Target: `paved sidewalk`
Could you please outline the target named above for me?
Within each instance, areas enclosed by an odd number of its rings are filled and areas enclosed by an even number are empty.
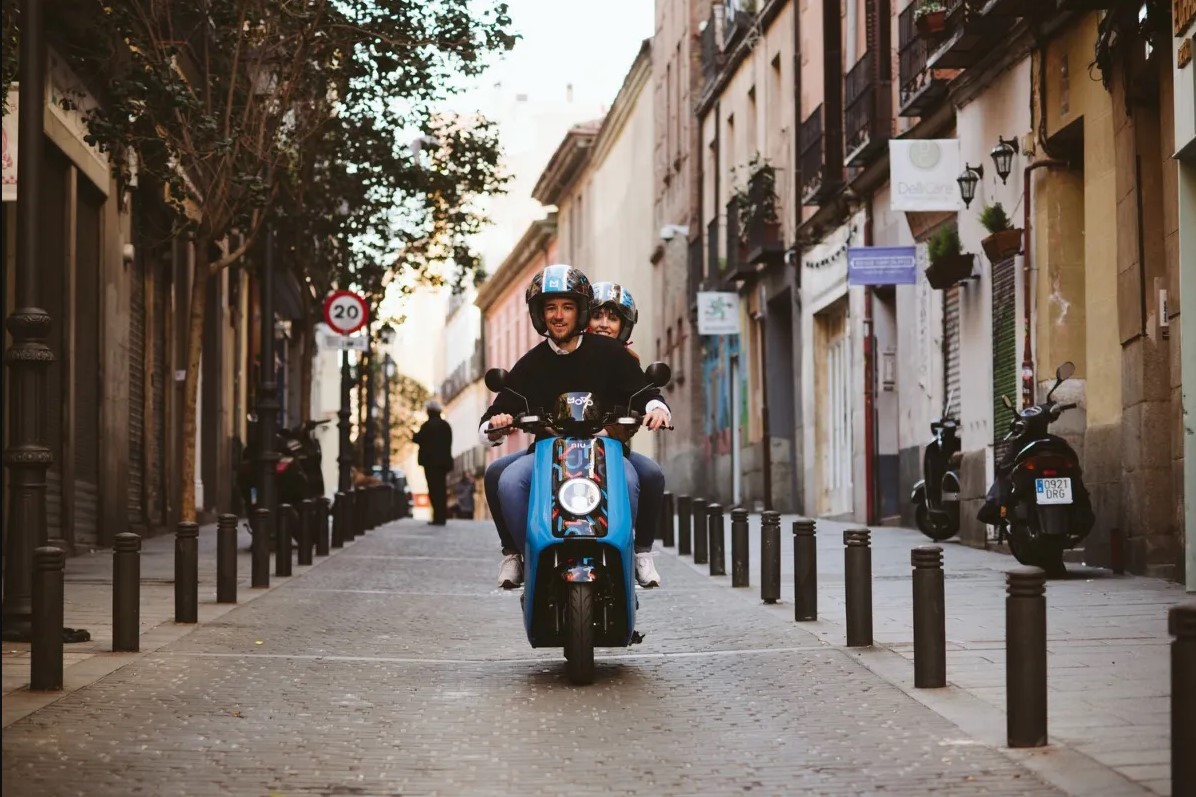
[[[1047,581],[1048,685],[1048,735],[1050,756],[1067,749],[1087,756],[1157,794],[1170,794],[1170,637],[1167,632],[1167,609],[1189,598],[1181,585],[1151,578],[1113,575],[1110,571],[1068,563],[1068,578]],[[936,544],[916,530],[891,527],[872,528],[874,648],[846,650],[864,665],[987,744],[999,747],[1005,745],[1005,572],[1019,565],[1010,555],[968,547],[954,540]],[[913,688],[912,596],[910,552],[914,547],[938,544],[944,551],[948,688],[939,691]],[[846,641],[843,532],[862,524],[818,520],[816,524],[818,555],[818,622],[795,623],[829,645],[843,646]],[[760,607],[761,611],[793,614],[794,580],[792,523],[800,516],[783,514],[781,524],[782,562],[782,604]],[[734,590],[760,597],[760,514],[750,514],[751,588]],[[708,579],[730,590],[731,555],[730,518],[726,512],[724,524],[727,576]],[[710,568],[678,555],[679,561],[706,575]]]
[[[68,560],[66,625],[91,630],[92,642],[68,646],[67,691],[51,694],[28,693],[28,645],[4,644],[4,788],[19,794],[667,794],[1038,794],[1109,795],[1169,793],[1167,608],[1185,597],[1178,585],[1073,567],[1074,578],[1048,582],[1051,746],[1031,751],[1004,749],[1004,570],[1016,564],[1007,556],[945,543],[949,688],[912,689],[909,548],[930,542],[910,530],[877,529],[873,538],[875,648],[844,649],[841,523],[819,522],[819,622],[793,623],[790,517],[783,520],[782,604],[759,603],[759,517],[752,517],[752,588],[739,590],[672,552],[657,553],[665,588],[639,592],[645,643],[625,651],[602,651],[596,685],[577,689],[565,681],[560,651],[528,649],[519,617],[517,593],[492,589],[498,558],[489,524],[454,521],[439,531],[412,520],[386,525],[260,591],[248,588],[249,555],[241,552],[239,605],[215,605],[214,527],[200,530],[200,624],[173,624],[173,536],[144,542],[141,653],[110,653],[110,551]]]

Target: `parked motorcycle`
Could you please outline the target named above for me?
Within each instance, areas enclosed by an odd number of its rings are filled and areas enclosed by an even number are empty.
[[[1074,364],[1066,361],[1056,370],[1056,381],[1043,403],[1024,408],[1012,419],[1006,439],[1013,441],[1008,454],[997,466],[996,479],[978,516],[981,521],[998,526],[1000,540],[1008,539],[1011,551],[1020,563],[1043,568],[1050,575],[1064,575],[1063,552],[1079,543],[1091,530],[1095,519],[1076,453],[1064,439],[1049,433],[1049,426],[1076,404],[1072,403],[1058,404],[1051,399],[1056,389],[1075,372]],[[1006,395],[1003,400],[1008,408],[1014,406]]]
[[[308,420],[297,426],[278,430],[276,437],[276,450],[280,453],[275,468],[279,504],[285,503],[298,507],[305,498],[318,498],[324,495],[321,446],[314,433],[315,429],[329,421],[325,419],[317,421]],[[255,435],[250,436],[255,442],[244,449],[236,471],[236,482],[246,511],[256,503],[259,480],[258,448]]]
[[[598,407],[590,392],[563,393],[547,416],[527,406],[527,399],[506,386],[507,371],[491,368],[484,377],[491,392],[507,390],[525,401],[526,413],[515,417],[511,426],[530,432],[547,431],[553,435],[534,444],[534,463],[524,555],[525,585],[521,599],[526,634],[532,647],[563,647],[568,678],[575,684],[590,684],[595,676],[594,647],[625,647],[643,640],[634,627],[638,602],[635,592],[633,522],[626,480],[623,476],[623,443],[598,434],[611,423],[631,429],[642,423],[637,414]],[[670,380],[670,368],[664,363],[653,363],[645,370],[650,383],[661,388]]]
[[[959,468],[962,455],[957,421],[950,417],[953,393],[948,398],[941,418],[930,423],[934,438],[926,447],[923,458],[923,479],[914,485],[910,501],[916,506],[915,521],[920,531],[935,541],[945,540],[957,533],[960,527],[960,485]]]

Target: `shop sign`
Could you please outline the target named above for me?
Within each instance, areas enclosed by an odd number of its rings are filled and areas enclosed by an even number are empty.
[[[954,211],[964,209],[957,179],[961,173],[959,139],[893,140],[889,142],[890,158],[891,209],[895,211]]]
[[[908,284],[917,284],[917,254],[915,246],[895,247],[851,247],[847,249],[848,285],[866,285],[870,286]]]
[[[697,292],[698,335],[734,335],[739,333],[738,293],[730,292]]]

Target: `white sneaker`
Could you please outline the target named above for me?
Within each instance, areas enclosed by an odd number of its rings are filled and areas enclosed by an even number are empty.
[[[660,577],[654,565],[654,554],[651,552],[640,552],[635,554],[635,573],[638,584],[643,587],[658,587],[660,584]]]
[[[498,585],[505,589],[512,589],[520,586],[523,582],[523,565],[521,556],[518,554],[505,555],[501,566],[498,578]]]

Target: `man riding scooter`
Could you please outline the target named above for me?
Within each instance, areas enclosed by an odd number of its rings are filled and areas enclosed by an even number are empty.
[[[512,430],[513,417],[528,407],[550,407],[561,394],[578,390],[591,393],[597,402],[616,406],[635,394],[632,410],[644,413],[644,423],[653,430],[670,425],[670,413],[658,390],[649,383],[634,358],[618,340],[596,335],[584,336],[594,295],[588,279],[579,269],[566,265],[551,265],[536,274],[526,292],[525,299],[534,329],[547,339],[529,351],[512,367],[507,380],[511,390],[500,393],[481,419],[480,434],[492,446]],[[526,524],[533,460],[529,453],[517,453],[498,459],[487,468],[484,480],[486,497],[499,534],[504,557],[498,581],[503,588],[514,588],[523,581],[522,538]],[[636,553],[636,580],[659,583],[650,552]],[[634,516],[637,508],[639,483],[634,467],[625,459],[625,472]],[[542,431],[536,439],[549,435]]]

